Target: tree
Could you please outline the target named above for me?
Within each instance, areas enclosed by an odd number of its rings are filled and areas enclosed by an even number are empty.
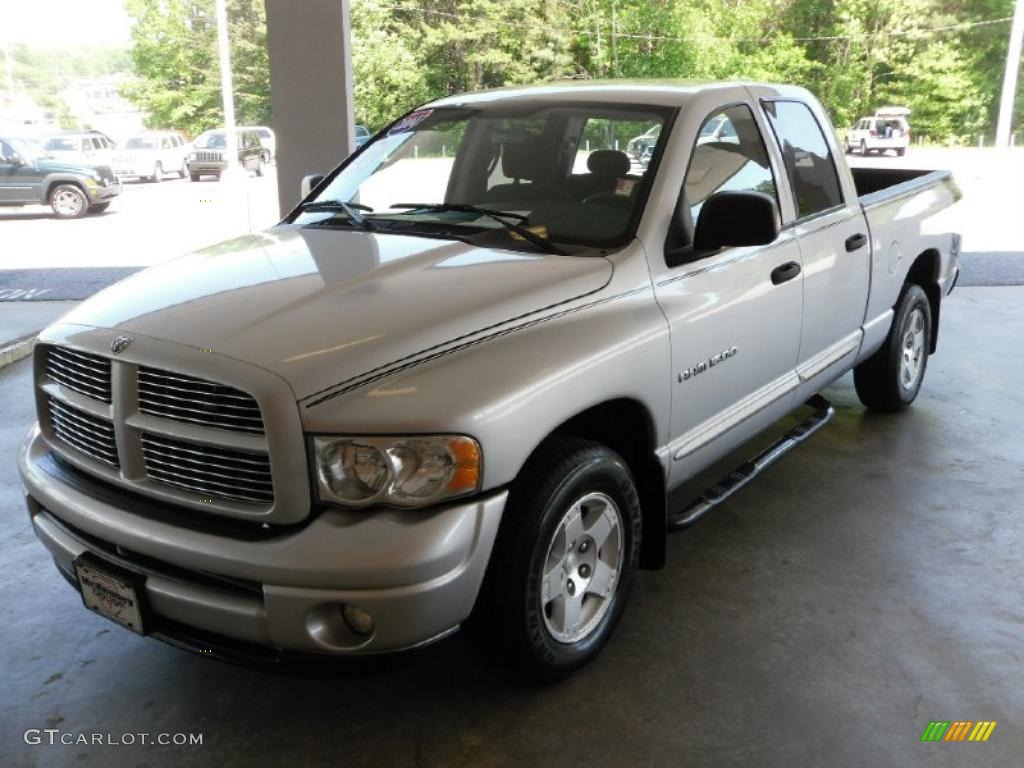
[[[127,9],[134,21],[131,53],[137,79],[124,88],[124,94],[146,112],[148,127],[181,129],[192,135],[223,124],[214,0],[127,0]],[[270,122],[269,67],[265,36],[265,10],[262,0],[228,0],[228,11],[236,113],[241,124],[266,124]]]
[[[566,78],[683,78],[764,80],[805,84],[820,97],[841,128],[889,103],[911,106],[914,132],[934,140],[964,140],[994,125],[994,106],[1001,83],[1008,24],[965,25],[1009,16],[1014,0],[555,0],[352,0],[355,112],[359,121],[377,129],[422,101],[457,92]],[[127,92],[149,114],[151,126],[184,128],[194,133],[222,122],[212,0],[125,0],[136,23],[132,56],[139,79]],[[265,124],[271,119],[263,0],[228,0],[239,121]]]
[[[416,54],[417,34],[390,14],[391,6],[376,0],[356,0],[352,7],[352,52],[354,76],[354,97],[356,122],[377,130],[412,107],[431,98],[426,79],[426,72]]]

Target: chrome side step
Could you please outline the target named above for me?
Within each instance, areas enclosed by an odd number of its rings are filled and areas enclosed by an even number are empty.
[[[828,423],[835,415],[834,407],[822,395],[815,395],[805,403],[816,411],[806,420],[793,428],[777,441],[731,472],[701,494],[681,511],[670,516],[668,522],[668,532],[683,530],[691,526],[743,487],[768,467]]]

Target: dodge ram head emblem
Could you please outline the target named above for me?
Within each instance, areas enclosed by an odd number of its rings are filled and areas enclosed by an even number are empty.
[[[119,354],[131,344],[134,340],[134,337],[123,335],[115,338],[110,345],[111,352],[114,354]]]

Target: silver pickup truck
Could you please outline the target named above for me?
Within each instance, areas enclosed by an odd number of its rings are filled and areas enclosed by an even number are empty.
[[[308,195],[279,225],[141,272],[85,302],[41,334],[34,357],[38,418],[19,456],[34,530],[87,607],[137,632],[209,653],[271,660],[302,652],[345,655],[414,648],[464,627],[480,647],[538,677],[559,677],[593,659],[620,620],[636,569],[662,566],[667,532],[687,527],[830,418],[831,408],[818,392],[852,368],[859,398],[876,411],[897,411],[914,401],[936,344],[941,302],[957,280],[959,237],[938,231],[933,215],[960,197],[949,172],[849,170],[822,106],[802,88],[751,83],[609,84],[517,88],[443,98],[402,116],[328,175],[307,180]],[[668,493],[790,413],[809,406],[807,420],[680,509],[668,507]],[[656,145],[642,160],[624,152],[630,139],[657,129]]]

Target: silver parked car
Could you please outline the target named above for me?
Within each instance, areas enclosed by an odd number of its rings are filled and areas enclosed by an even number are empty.
[[[851,369],[860,400],[880,413],[900,410],[915,401],[936,346],[941,304],[958,277],[959,238],[926,222],[960,195],[948,171],[849,169],[823,108],[807,90],[786,85],[581,83],[446,97],[410,112],[326,176],[306,180],[310,193],[279,225],[146,270],[84,302],[40,334],[34,355],[38,421],[18,458],[34,531],[88,608],[134,631],[207,652],[276,659],[288,653],[350,655],[416,648],[465,627],[486,651],[536,677],[557,679],[595,658],[622,618],[636,570],[663,565],[667,532],[691,525],[781,455],[827,424],[833,412],[819,392]],[[685,505],[669,508],[669,493],[794,410],[808,411],[801,425]],[[651,124],[661,125],[650,163],[637,170],[614,138],[642,135]],[[703,140],[709,123],[720,140]]]

